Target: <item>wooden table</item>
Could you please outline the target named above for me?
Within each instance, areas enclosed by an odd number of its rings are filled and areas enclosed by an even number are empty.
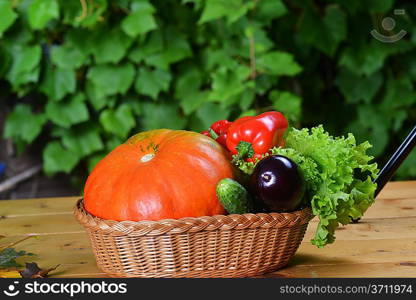
[[[416,277],[416,182],[390,182],[378,197],[375,203],[358,224],[351,224],[338,229],[336,242],[320,250],[309,242],[317,225],[316,217],[310,224],[304,240],[295,256],[287,267],[264,277]],[[47,268],[60,264],[59,268],[51,273],[52,277],[107,277],[97,267],[85,232],[73,217],[72,210],[77,198],[68,196],[67,198],[55,198],[0,201],[0,234],[7,236],[6,240],[11,241],[28,234],[36,233],[40,238],[27,240],[15,247],[38,255],[34,257],[25,257],[29,261],[35,261],[42,267]]]

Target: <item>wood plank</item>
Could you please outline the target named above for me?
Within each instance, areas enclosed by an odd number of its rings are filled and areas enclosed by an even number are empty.
[[[339,240],[332,244],[326,246],[322,248],[318,248],[310,243],[306,240],[303,241],[292,261],[294,265],[312,266],[323,265],[357,264],[374,263],[397,262],[405,263],[416,259],[416,241],[412,240],[396,239],[381,239],[379,240]]]
[[[386,186],[380,193],[376,199],[374,204],[369,208],[365,214],[364,218],[380,218],[399,217],[416,216],[416,181],[403,181],[401,182],[389,182]]]
[[[335,278],[340,277],[355,278],[383,278],[387,277],[398,278],[414,278],[416,275],[415,268],[416,270],[416,260],[403,265],[398,263],[377,263],[355,264],[329,265],[319,265],[312,268],[308,266],[299,266],[291,268],[289,267],[279,271],[261,276],[262,278],[273,277],[307,278]]]
[[[48,215],[46,216],[42,215],[21,217],[9,218],[0,218],[0,226],[2,234],[7,236],[11,236],[31,234],[43,235],[44,234],[57,234],[79,232],[84,232],[84,228],[77,222],[72,213],[68,213],[55,215]]]
[[[35,215],[45,216],[64,213],[72,213],[73,208],[76,202],[80,197],[63,197],[61,198],[45,198],[33,199],[11,200],[4,200],[0,201],[0,216],[9,218],[31,216],[37,216]]]
[[[371,206],[368,209],[365,213],[363,219],[380,218],[403,217],[416,217],[416,196],[413,198],[391,199],[377,199],[375,203]]]
[[[362,219],[359,223],[342,226],[337,229],[335,235],[337,240],[354,240],[397,239],[416,239],[416,217],[396,217],[392,218],[368,218]],[[316,232],[317,222],[311,222],[305,235],[305,240],[308,240],[312,238]]]
[[[375,202],[365,213],[363,219],[380,218],[405,217],[416,216],[416,189],[414,190],[415,195],[411,198],[377,198]]]
[[[414,198],[416,194],[416,181],[398,181],[394,182],[389,182],[383,189],[378,196],[378,198],[396,199],[401,198],[401,199],[406,198]]]

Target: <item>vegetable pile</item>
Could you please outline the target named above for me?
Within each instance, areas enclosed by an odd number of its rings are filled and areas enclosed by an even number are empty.
[[[378,172],[377,163],[371,163],[372,157],[365,153],[372,146],[367,142],[357,145],[354,135],[350,134],[346,137],[333,137],[320,126],[309,129],[289,129],[286,120],[282,114],[275,112],[268,112],[255,117],[243,117],[232,123],[225,120],[218,121],[229,128],[221,132],[220,136],[225,136],[225,142],[220,142],[232,155],[232,162],[241,171],[239,192],[236,193],[235,183],[231,180],[220,182],[216,194],[228,213],[288,212],[307,207],[311,207],[314,215],[319,216],[319,224],[312,243],[320,248],[335,241],[334,233],[338,226],[350,223],[351,219],[359,219],[373,202],[376,185],[373,181]],[[227,184],[230,186],[228,194],[224,192]],[[247,199],[251,199],[251,205],[246,204]],[[241,189],[247,188],[247,196]],[[235,197],[236,194],[245,196],[239,198]],[[232,201],[238,202],[231,205]]]
[[[244,116],[234,121],[220,120],[201,133],[179,130],[160,129],[139,133],[117,147],[99,162],[88,178],[84,190],[84,206],[87,211],[100,218],[119,221],[128,220],[135,221],[207,216],[226,213],[233,214],[272,212],[288,213],[310,207],[320,221],[312,243],[320,248],[335,241],[334,233],[338,226],[347,224],[353,219],[360,218],[373,202],[376,185],[373,180],[378,172],[377,166],[365,152],[372,146],[367,142],[358,145],[352,133],[345,137],[333,137],[320,126],[309,129],[291,129],[285,117],[281,112],[269,111],[256,116]]]

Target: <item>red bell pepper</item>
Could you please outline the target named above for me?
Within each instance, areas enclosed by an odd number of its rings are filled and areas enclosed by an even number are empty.
[[[276,146],[284,146],[284,141],[283,136],[288,126],[288,122],[282,113],[275,111],[269,111],[256,116],[247,116],[237,119],[228,129],[228,136],[226,143],[228,150],[234,155],[238,154],[241,158],[251,160],[260,158],[272,148]]]
[[[231,125],[233,123],[226,120],[221,120],[216,122],[211,125],[208,131],[203,131],[200,133],[211,137],[214,139],[220,144],[226,147],[226,142],[228,129]]]

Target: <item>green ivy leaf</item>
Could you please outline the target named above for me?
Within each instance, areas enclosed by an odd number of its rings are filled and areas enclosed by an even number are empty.
[[[175,96],[179,101],[183,98],[187,97],[187,95],[192,94],[198,91],[201,86],[202,82],[202,73],[198,70],[197,66],[193,65],[179,74],[181,75],[176,78],[175,85]]]
[[[355,49],[351,47],[346,49],[343,53],[339,62],[340,65],[347,68],[358,75],[365,75],[369,76],[378,70],[382,67],[387,56],[387,54],[379,51],[372,51],[371,47],[367,47],[359,49]]]
[[[130,36],[135,37],[140,34],[144,34],[151,30],[157,28],[157,25],[152,14],[144,13],[141,11],[134,12],[123,20],[122,25],[124,32]]]
[[[49,65],[45,70],[45,74],[40,86],[40,90],[49,97],[54,100],[60,100],[68,94],[74,93],[76,89],[76,75],[74,70],[68,69],[55,68]]]
[[[348,132],[352,132],[356,137],[358,142],[362,142],[370,140],[373,147],[369,151],[371,154],[376,156],[381,154],[384,150],[387,145],[388,141],[388,130],[390,125],[390,121],[384,116],[380,110],[376,108],[372,105],[361,105],[357,107],[358,109],[358,118],[350,123],[349,127],[347,128]]]
[[[108,6],[107,0],[95,0],[92,2],[86,2],[87,6],[86,7],[87,11],[84,15],[82,3],[79,1],[60,1],[61,10],[63,13],[63,18],[62,23],[77,27],[79,26],[88,27],[94,27],[98,23],[102,22],[104,18],[103,15],[107,10]]]
[[[104,148],[104,145],[101,139],[100,134],[99,127],[90,122],[90,123],[83,124],[80,126],[74,127],[66,131],[62,138],[62,142],[65,147],[70,151],[74,153],[78,153],[81,157],[85,157],[92,153],[93,153]]]
[[[25,84],[33,83],[37,82],[39,78],[40,71],[40,67],[38,66],[33,69],[24,73],[23,73],[15,79],[15,80],[11,82],[12,86],[12,91],[17,93],[17,97],[22,97],[28,93],[31,89],[31,86]]]
[[[34,114],[31,109],[31,107],[25,104],[17,104],[14,109],[8,116],[6,120],[4,132],[4,137],[9,138],[20,139],[28,143],[33,142],[36,137],[41,133],[43,125],[47,122],[46,118],[44,114]]]
[[[145,60],[146,64],[165,70],[169,70],[169,65],[175,63],[184,59],[188,57],[192,56],[192,51],[188,41],[185,35],[179,32],[173,27],[169,27],[164,30],[162,37],[164,44],[163,51],[149,56]]]
[[[67,100],[63,100],[59,102],[53,100],[49,100],[46,106],[46,114],[50,120],[56,124],[66,128],[68,128],[72,125],[88,120],[89,116],[88,110],[86,105],[84,102],[85,98],[84,94],[78,93]]]
[[[273,104],[274,108],[278,111],[282,112],[289,121],[298,122],[300,121],[301,113],[301,107],[302,99],[296,95],[286,91],[282,92],[274,90],[269,94],[269,98]]]
[[[160,53],[163,49],[164,45],[163,44],[163,38],[161,30],[157,30],[149,33],[147,39],[143,42],[139,43],[133,47],[128,56],[130,60],[134,62],[139,63],[143,61],[148,57],[152,55]]]
[[[81,52],[85,56],[87,56],[94,53],[94,38],[91,37],[94,36],[93,31],[87,29],[79,28],[72,28],[68,29],[64,46],[67,45],[68,48],[77,48],[72,50]]]
[[[278,80],[276,77],[276,76],[265,74],[258,74],[256,78],[255,79],[255,85],[256,93],[262,95],[264,95],[272,86],[277,84]]]
[[[337,75],[336,83],[339,87],[341,92],[350,103],[356,103],[360,100],[364,100],[368,103],[372,100],[380,88],[383,82],[383,77],[379,72],[369,76],[360,76],[355,74],[344,68],[342,68],[338,76]]]
[[[39,70],[38,66],[41,58],[41,49],[39,45],[32,46],[26,45],[14,44],[9,50],[12,57],[12,62],[11,67],[7,73],[6,77],[9,81],[17,90],[23,84],[31,82],[35,82],[38,80]]]
[[[285,75],[292,76],[298,74],[302,69],[300,65],[295,61],[293,55],[285,52],[277,51],[266,53],[259,56],[257,60],[257,68],[260,72],[264,72],[268,74],[275,75]]]
[[[79,17],[83,15],[82,9],[83,11],[83,5],[82,7],[81,2],[73,1],[61,1],[60,3],[60,7],[62,12],[62,16],[61,18],[63,23],[66,24],[76,27],[79,26],[80,22],[78,21],[82,18]]]
[[[392,8],[395,1],[393,0],[364,0],[363,2],[363,6],[370,9],[370,12],[377,13],[384,13],[388,11]]]
[[[129,63],[121,65],[96,65],[89,69],[87,76],[88,81],[94,86],[95,90],[94,90],[96,98],[104,98],[107,96],[118,94],[125,94],[128,90],[133,82],[135,73],[135,70],[132,64]]]
[[[213,74],[212,79],[212,91],[209,96],[209,99],[214,101],[223,102],[229,104],[229,100],[234,96],[239,94],[246,89],[246,85],[244,82],[248,77],[250,72],[250,68],[245,66],[240,66],[235,70],[231,71],[221,67],[218,71]]]
[[[360,43],[354,44],[344,50],[339,61],[339,64],[347,68],[352,72],[358,75],[370,75],[377,71],[383,67],[388,56],[398,53],[402,53],[408,51],[412,46],[404,40],[399,41],[393,44],[382,43],[374,39],[369,43]]]
[[[181,98],[180,106],[183,110],[183,112],[187,115],[189,115],[195,111],[202,105],[208,101],[209,97],[209,92],[207,91],[197,91],[186,95],[185,97]]]
[[[240,96],[239,103],[239,107],[244,111],[245,111],[251,106],[255,99],[256,95],[254,86],[251,88],[249,88],[243,91]]]
[[[323,19],[326,29],[327,43],[326,45],[322,43],[320,44],[324,46],[320,48],[329,55],[333,55],[339,44],[342,41],[346,38],[347,32],[347,19],[346,15],[337,5],[332,5],[327,7],[325,16]]]
[[[44,164],[43,166],[45,173],[51,175],[58,172],[63,172],[68,173],[76,166],[80,159],[79,153],[69,151],[68,149],[63,148],[61,144],[57,141],[52,141],[44,148],[43,153],[43,160]]]
[[[237,61],[227,52],[227,49],[211,49],[207,48],[203,54],[203,59],[204,69],[207,71],[212,71],[213,69],[217,69],[217,67],[222,67],[227,69],[232,70],[238,66],[239,65]]]
[[[332,0],[331,2],[339,4],[343,9],[345,8],[351,15],[355,15],[357,12],[358,11],[362,9],[362,4],[366,1],[364,0],[353,0],[349,1],[341,0]]]
[[[99,117],[100,121],[104,128],[107,132],[112,133],[122,138],[126,138],[131,130],[135,125],[136,123],[130,106],[126,104],[122,104],[115,110],[111,109],[107,109],[102,112]]]
[[[59,46],[55,46],[51,48],[51,59],[53,63],[57,66],[62,69],[75,69],[80,67],[86,62],[86,57],[82,51],[69,43],[64,44]]]
[[[59,8],[58,1],[54,0],[33,0],[30,4],[28,8],[28,19],[30,26],[34,29],[40,29],[44,28],[49,21],[53,19],[57,19],[59,16]]]
[[[143,101],[136,95],[138,94],[132,94],[132,95],[124,97],[123,98],[123,103],[124,103],[130,106],[132,110],[135,115],[141,115],[142,113],[141,102]]]
[[[133,41],[131,37],[125,34],[121,29],[117,27],[110,29],[104,27],[99,30],[94,31],[93,42],[91,46],[92,53],[94,54],[95,60],[98,64],[109,63],[119,63],[121,59],[125,56],[129,48]]]
[[[86,93],[89,103],[91,103],[93,107],[97,112],[101,110],[102,108],[107,107],[113,107],[116,102],[117,98],[115,95],[111,96],[106,96],[102,95],[101,90],[101,89],[94,85],[91,81],[87,81],[86,84]]]
[[[219,120],[227,119],[230,113],[230,111],[226,110],[220,105],[216,103],[205,103],[196,111],[196,115],[201,121],[203,125],[203,128],[208,128],[215,122]]]
[[[269,51],[273,46],[273,41],[269,39],[266,31],[262,27],[263,24],[256,23],[246,28],[245,34],[247,37],[247,39],[243,39],[244,47],[242,47],[240,55],[249,58],[250,48],[250,40],[252,39],[254,42],[254,46],[255,54],[258,55],[265,52]]]
[[[200,24],[217,19],[223,17],[227,17],[229,23],[234,22],[247,13],[248,9],[252,7],[254,3],[250,2],[245,3],[241,0],[206,0],[205,3],[204,9],[200,18],[198,22]]]
[[[12,2],[9,0],[0,0],[0,21],[1,19],[0,26],[0,38],[1,38],[3,34],[15,21],[17,17],[17,15],[14,11],[12,7]]]
[[[177,106],[175,104],[162,102],[156,103],[146,102],[142,104],[142,108],[143,114],[141,118],[141,122],[143,130],[149,130],[162,128],[177,129],[182,129],[186,126],[187,120],[181,116]]]
[[[187,41],[187,37],[181,34],[174,31],[175,30],[170,30],[166,33],[168,37],[166,41],[165,50],[162,56],[163,60],[162,61],[167,65],[169,65],[180,61],[184,59],[192,56],[192,51],[189,42]],[[150,57],[148,61],[150,65],[152,61]],[[157,66],[157,64],[154,65]],[[162,67],[163,69],[163,64]]]
[[[152,97],[154,99],[156,99],[160,91],[167,91],[169,88],[170,82],[172,78],[170,73],[159,69],[151,70],[147,68],[143,67],[138,70],[139,72],[135,84],[135,88],[138,93]]]
[[[137,35],[144,34],[158,27],[153,16],[155,9],[148,1],[144,0],[145,1],[137,1],[133,2],[132,7],[132,12],[128,16],[123,19],[121,26],[124,32],[128,35],[132,37],[136,37]]]
[[[400,110],[406,111],[414,106],[416,102],[416,94],[414,88],[413,81],[409,78],[404,76],[396,78],[390,75],[385,85],[385,92],[380,107],[391,117],[398,114]]]
[[[190,115],[192,113],[204,103],[208,101],[209,91],[200,91],[201,86],[203,78],[203,74],[198,70],[197,66],[192,65],[192,66],[181,72],[179,76],[177,76],[175,84],[175,98],[180,102],[180,106],[183,110],[186,115]]]
[[[287,13],[287,9],[285,5],[282,0],[262,0],[257,2],[255,13],[255,16],[259,21],[269,23],[271,20],[276,19],[286,14]]]
[[[347,23],[346,14],[336,5],[331,5],[326,8],[324,17],[322,18],[311,8],[305,9],[305,15],[301,23],[299,35],[302,42],[309,44],[322,51],[328,55],[333,56],[341,41],[342,41],[346,38],[347,30]]]

